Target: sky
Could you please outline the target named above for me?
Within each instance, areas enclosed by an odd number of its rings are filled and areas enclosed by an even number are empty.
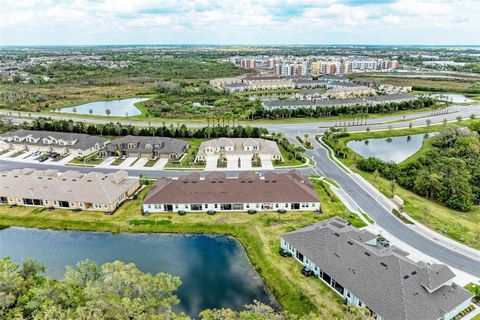
[[[480,45],[480,0],[283,0],[0,0],[0,45],[99,45],[128,44],[242,44],[260,45],[267,44],[316,44],[453,45]]]

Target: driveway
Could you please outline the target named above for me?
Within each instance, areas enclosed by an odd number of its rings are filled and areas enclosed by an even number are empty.
[[[144,165],[148,162],[148,158],[140,158],[139,160],[135,162],[132,166],[129,167],[134,168],[140,169],[144,167]]]
[[[219,157],[217,156],[206,156],[206,165],[205,169],[208,170],[213,170],[217,169],[217,166]]]
[[[240,169],[245,170],[251,170],[252,168],[252,156],[250,155],[244,155],[240,156]]]
[[[139,158],[137,157],[127,157],[122,163],[117,166],[120,168],[128,168]]]
[[[267,170],[273,170],[274,168],[271,158],[271,156],[264,156],[260,155],[261,164],[261,168]]]
[[[239,168],[239,159],[240,159],[238,155],[227,155],[227,170],[238,170]]]

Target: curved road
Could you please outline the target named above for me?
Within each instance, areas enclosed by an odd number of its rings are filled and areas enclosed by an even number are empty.
[[[445,247],[438,243],[421,235],[421,234],[411,229],[394,216],[371,195],[356,182],[352,177],[329,158],[327,150],[316,143],[318,148],[305,152],[317,162],[317,169],[327,177],[335,180],[348,194],[368,215],[374,219],[379,226],[397,238],[418,250],[446,264],[475,276],[480,277],[480,260],[476,260],[465,255]]]

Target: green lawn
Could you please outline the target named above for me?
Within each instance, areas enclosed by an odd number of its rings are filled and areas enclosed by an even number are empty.
[[[186,154],[182,158],[180,162],[174,162],[170,160],[166,165],[165,168],[204,168],[205,164],[194,163],[195,158],[199,148],[202,142],[206,141],[208,139],[201,139],[193,138],[191,139],[187,139],[188,145],[189,143],[189,148]]]
[[[422,197],[397,185],[395,193],[403,199],[405,203],[405,210],[411,217],[434,230],[451,238],[474,248],[480,249],[480,206],[474,206],[470,212],[461,212],[451,209]],[[352,133],[350,136],[339,139],[339,144],[344,147],[349,140],[358,140],[418,134],[438,131],[442,129],[444,125],[436,125],[434,126],[418,128],[364,133]],[[348,157],[345,159],[338,158],[351,169],[361,175],[388,197],[390,197],[390,182],[382,177],[377,177],[372,173],[364,172],[356,167],[356,162],[361,156],[348,149]],[[422,148],[405,162],[410,161],[427,152],[429,147],[429,140],[425,140]],[[461,124],[466,124],[470,121],[462,121]]]
[[[324,314],[327,319],[346,319],[345,306],[341,298],[315,277],[306,278],[300,274],[301,265],[292,258],[284,258],[279,255],[279,236],[284,233],[336,215],[352,219],[349,212],[337,198],[328,195],[326,189],[317,186],[318,193],[321,199],[323,214],[309,212],[288,212],[283,214],[268,212],[254,214],[240,213],[218,213],[212,216],[205,213],[188,213],[183,216],[173,213],[164,213],[152,214],[146,217],[140,214],[142,201],[148,190],[143,190],[136,199],[126,202],[111,216],[96,212],[88,212],[72,213],[71,211],[58,209],[50,211],[39,208],[24,207],[10,208],[5,205],[0,205],[0,227],[17,226],[43,228],[104,231],[117,232],[155,232],[224,234],[234,236],[244,247],[250,260],[284,309],[295,314],[305,314],[312,312]]]
[[[305,163],[303,162],[305,161],[301,161],[297,159],[296,159],[280,145],[278,145],[280,151],[283,159],[283,161],[278,163],[274,162],[274,167],[293,166],[299,166]]]
[[[69,163],[69,164],[73,164],[90,165],[92,166],[100,164],[104,159],[100,158],[98,153],[94,153],[90,155],[85,157],[79,157],[72,159]]]

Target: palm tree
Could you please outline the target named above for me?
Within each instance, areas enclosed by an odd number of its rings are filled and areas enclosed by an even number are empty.
[[[432,122],[430,119],[427,119],[426,122],[427,126],[430,126]]]
[[[74,115],[76,115],[77,109],[76,107],[73,107],[72,112],[73,110]]]
[[[93,113],[93,109],[90,108],[89,110],[89,114],[92,115]]]
[[[110,109],[106,109],[105,112],[107,116],[110,116],[111,112],[111,110]]]

